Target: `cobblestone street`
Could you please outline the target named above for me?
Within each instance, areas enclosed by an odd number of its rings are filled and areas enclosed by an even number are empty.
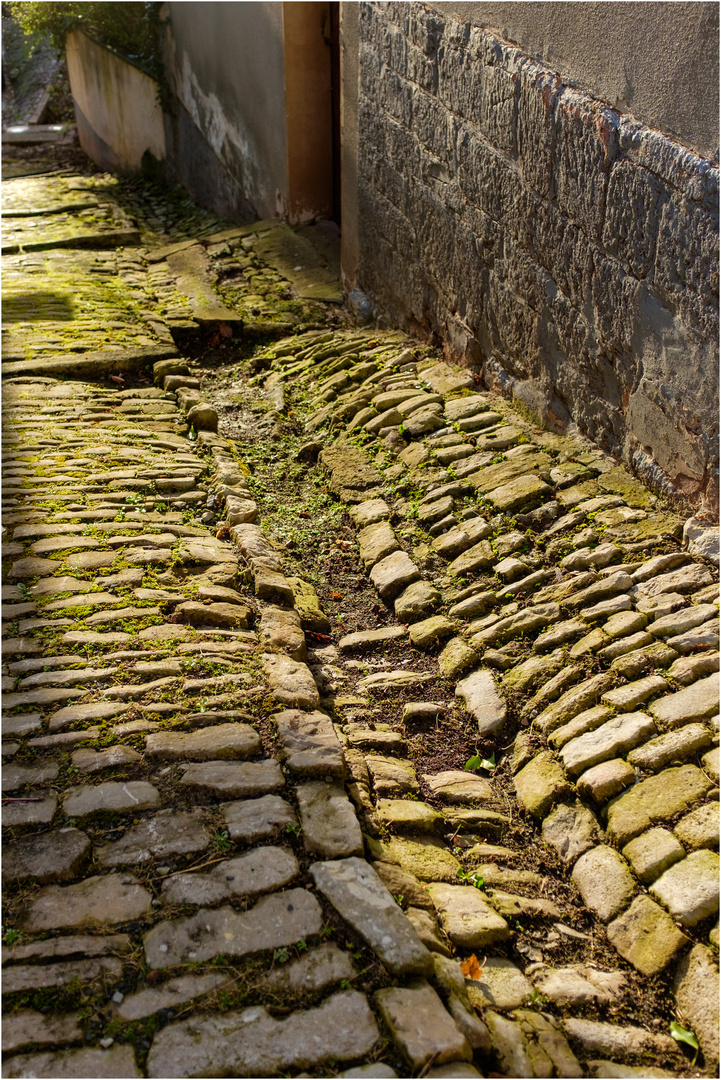
[[[147,184],[70,172],[4,181],[3,214],[3,923],[4,1077],[649,1077],[718,1075],[718,575],[711,528],[694,525],[586,439],[544,430],[430,346],[389,328],[355,327],[341,301],[335,235],[268,221],[237,227]],[[698,1048],[672,1036],[691,1031]]]

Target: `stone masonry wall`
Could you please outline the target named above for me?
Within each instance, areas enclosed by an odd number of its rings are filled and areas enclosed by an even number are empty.
[[[608,451],[622,456],[648,483],[696,506],[718,507],[718,166],[562,82],[560,77],[489,32],[418,4],[360,3],[359,174],[360,286],[371,294],[377,307],[418,334],[441,336],[450,355],[481,371],[486,382],[525,403],[545,421],[560,427],[573,423]]]

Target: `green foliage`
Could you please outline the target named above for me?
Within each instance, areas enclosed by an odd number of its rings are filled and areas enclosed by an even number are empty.
[[[493,752],[490,758],[483,758],[479,755],[475,755],[468,759],[464,766],[464,770],[469,771],[474,771],[481,768],[487,771],[492,771],[496,769],[495,752]]]
[[[472,872],[470,873],[461,867],[458,870],[458,876],[462,884],[470,885],[480,890],[484,888],[485,883],[483,877],[479,874]]]
[[[159,45],[160,3],[126,2],[68,2],[49,0],[35,0],[31,2],[16,1],[8,4],[12,14],[26,35],[48,34],[57,49],[64,51],[67,34],[78,27],[94,39],[141,65],[157,76],[163,68]]]
[[[671,1021],[669,1025],[669,1030],[672,1038],[680,1043],[684,1043],[690,1046],[695,1052],[692,1064],[694,1064],[699,1051],[699,1044],[696,1036],[694,1032],[684,1028],[675,1021]]]

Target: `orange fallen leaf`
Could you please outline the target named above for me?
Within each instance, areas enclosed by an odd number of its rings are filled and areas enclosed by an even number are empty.
[[[331,592],[331,599],[338,600],[342,598],[342,594],[337,592],[333,592],[332,594]]]
[[[466,960],[461,962],[461,969],[462,973],[466,978],[470,978],[474,980],[478,980],[482,979],[486,957],[479,964],[479,961],[474,953]]]

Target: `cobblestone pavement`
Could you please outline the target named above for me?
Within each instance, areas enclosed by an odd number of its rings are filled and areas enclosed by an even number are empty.
[[[610,458],[583,440],[544,431],[429,348],[390,330],[353,328],[338,303],[334,238],[266,223],[231,229],[197,209],[187,222],[156,192],[102,177],[63,176],[6,183],[3,544],[4,1077],[363,1076],[645,1077],[718,1075],[718,590],[712,531],[691,528]],[[671,1037],[687,1031],[700,1050]]]

